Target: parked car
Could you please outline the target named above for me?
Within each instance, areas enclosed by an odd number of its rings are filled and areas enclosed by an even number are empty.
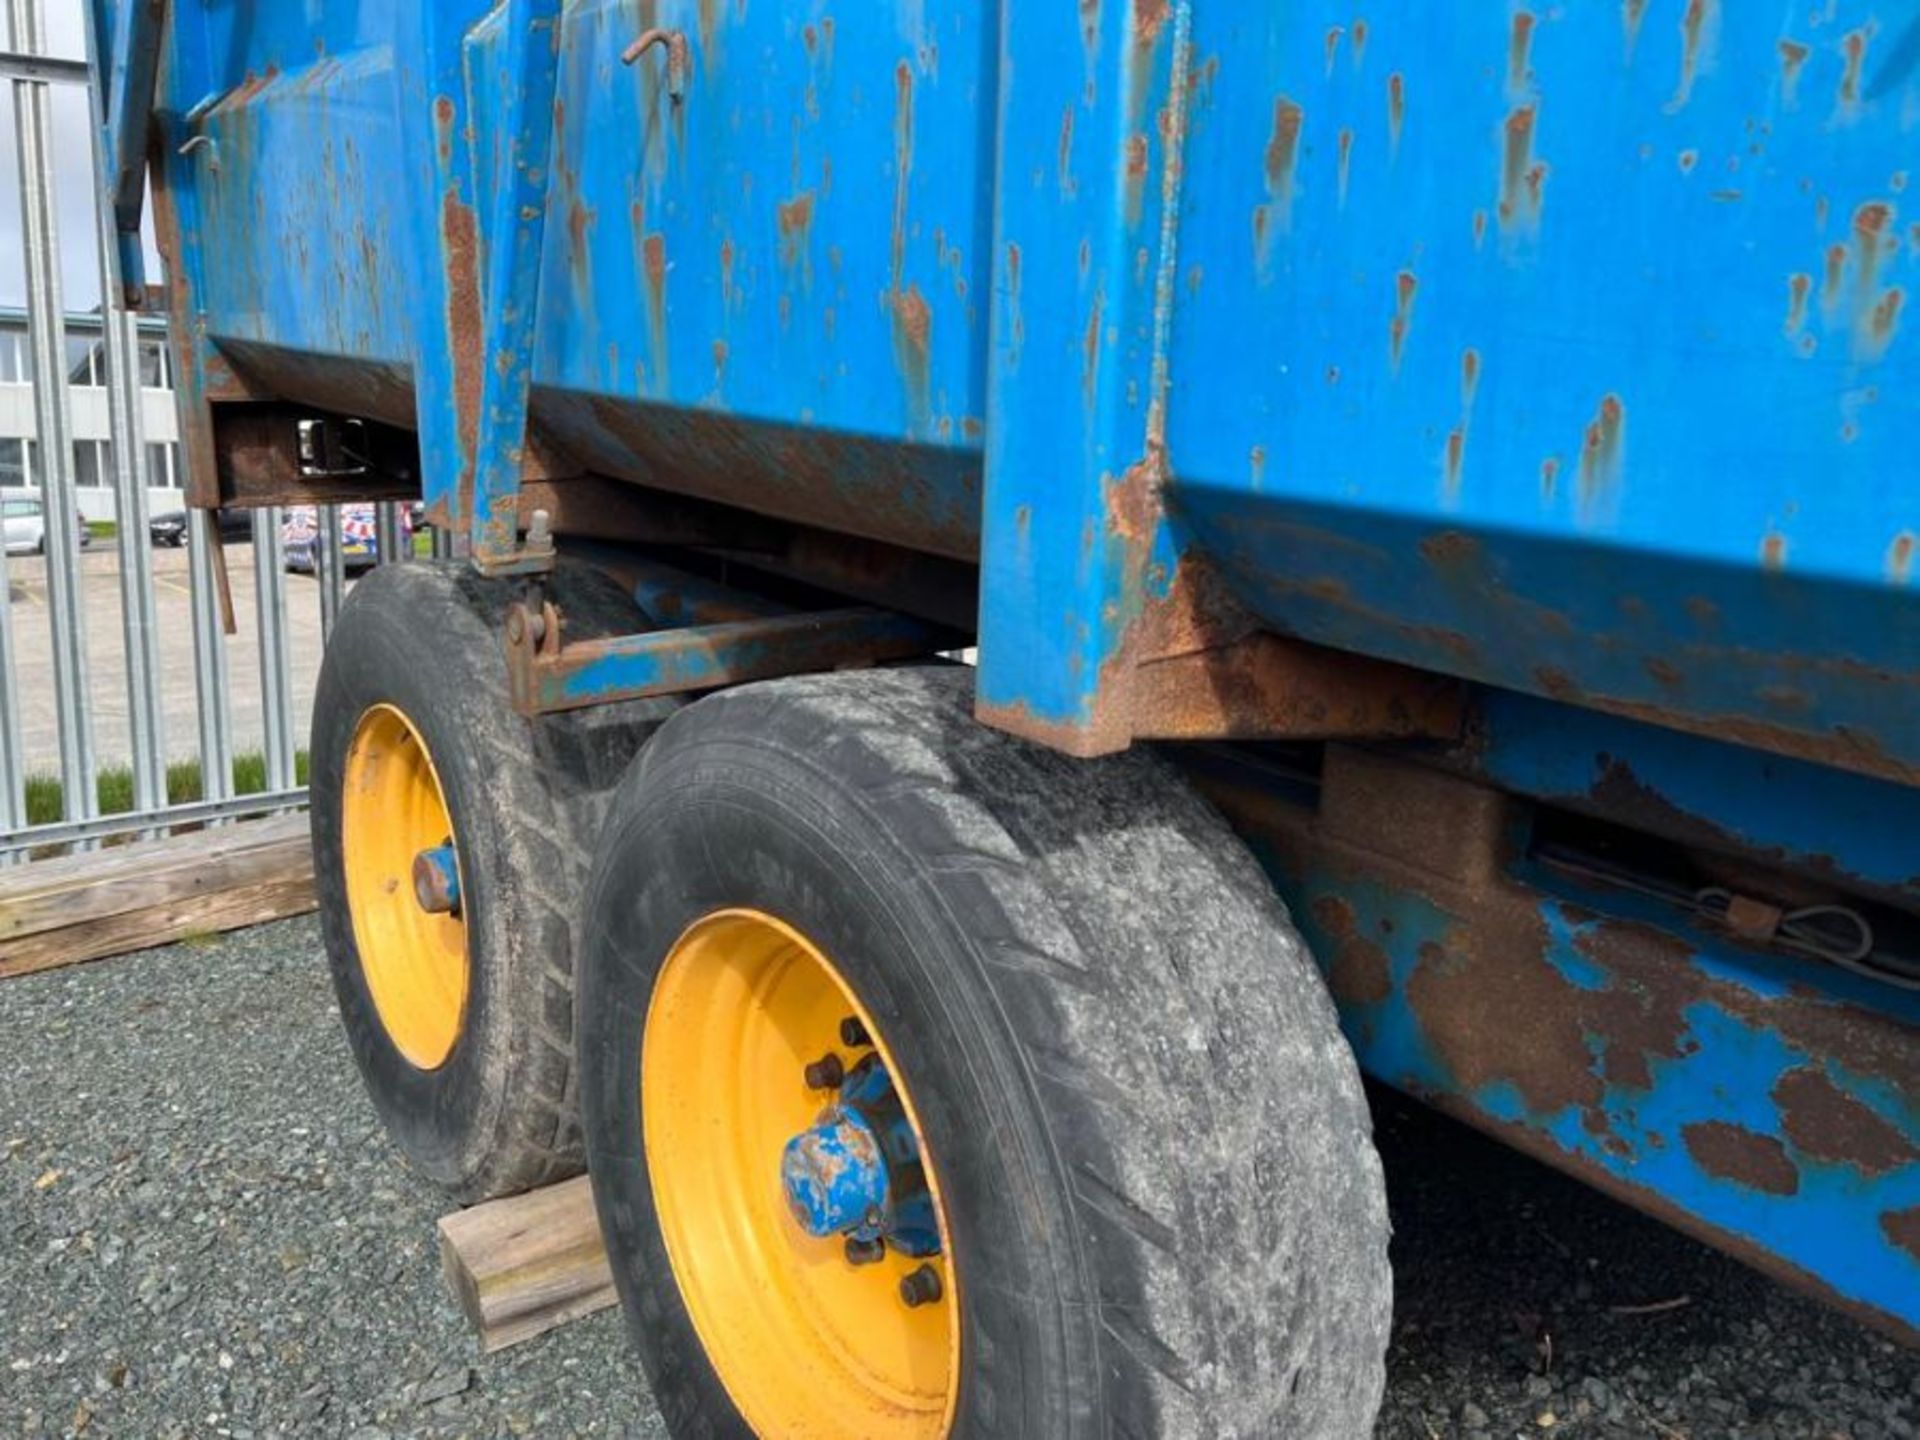
[[[151,542],[156,545],[182,546],[187,542],[189,511],[180,508],[151,516],[148,527]],[[252,518],[250,510],[222,506],[216,513],[219,533],[223,544],[249,540],[252,534]]]
[[[7,554],[45,553],[47,544],[44,504],[38,496],[9,496],[0,502],[0,525],[4,530],[4,546]],[[82,519],[78,531],[79,545],[84,550],[92,544],[91,533]]]
[[[363,570],[379,562],[375,504],[352,503],[338,506],[340,538],[344,567],[350,571]],[[319,561],[317,508],[312,506],[296,506],[287,508],[281,530],[286,567],[290,572],[316,573]],[[399,513],[400,533],[403,547],[411,543],[412,523],[408,509],[402,508]]]

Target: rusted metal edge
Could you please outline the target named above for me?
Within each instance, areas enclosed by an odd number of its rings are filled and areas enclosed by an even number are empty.
[[[864,607],[763,618],[564,643],[564,619],[549,605],[539,614],[523,603],[509,611],[505,641],[511,695],[516,709],[527,717],[617,702],[721,687],[749,681],[882,663],[933,654],[956,643],[953,633],[894,612]]]

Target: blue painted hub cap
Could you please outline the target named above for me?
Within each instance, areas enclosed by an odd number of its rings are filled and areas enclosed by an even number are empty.
[[[937,1224],[915,1136],[887,1072],[876,1055],[869,1055],[848,1073],[834,1101],[821,1111],[812,1126],[788,1140],[781,1157],[781,1184],[789,1210],[806,1233],[822,1239],[841,1235],[864,1244],[883,1239],[891,1248],[915,1257],[937,1254],[940,1248]]]
[[[460,888],[455,850],[450,842],[418,852],[413,861],[412,878],[416,899],[422,908],[431,913],[455,913],[460,908]]]

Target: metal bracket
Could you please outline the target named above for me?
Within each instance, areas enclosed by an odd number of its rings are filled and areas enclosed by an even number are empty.
[[[497,576],[545,572],[553,565],[552,545],[518,544],[519,484],[526,455],[533,347],[538,315],[538,291],[552,161],[561,0],[508,0],[502,68],[511,79],[500,137],[510,164],[488,217],[482,333],[485,353],[473,463],[475,479],[470,527],[472,564],[483,573]]]
[[[549,601],[536,609],[522,602],[508,611],[505,641],[511,695],[516,711],[529,716],[642,698],[711,689],[748,681],[860,666],[932,654],[957,642],[950,632],[895,612],[865,607],[777,616],[563,643],[563,617]]]
[[[162,36],[167,16],[168,0],[124,0],[111,13],[112,34],[94,34],[91,45],[100,74],[104,113],[94,118],[103,128],[106,199],[112,211],[124,303],[133,310],[146,307],[144,253],[140,237],[149,141]],[[91,7],[97,20],[102,16],[98,7]]]

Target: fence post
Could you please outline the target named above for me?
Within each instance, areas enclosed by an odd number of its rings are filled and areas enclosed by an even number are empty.
[[[209,801],[229,799],[233,793],[233,740],[230,695],[229,662],[225,646],[211,546],[222,543],[214,527],[202,522],[202,517],[189,512],[187,530],[189,554],[189,582],[198,713],[198,742],[203,798]]]
[[[108,207],[96,202],[103,332],[116,519],[119,581],[128,702],[130,755],[135,809],[155,810],[167,805],[165,741],[149,524],[147,458],[140,412],[139,340],[135,320],[124,304],[116,230]],[[108,181],[100,125],[90,103],[92,148],[97,184],[103,194]]]
[[[41,468],[48,594],[65,817],[89,820],[98,814],[83,613],[80,602],[81,575],[73,452],[64,349],[64,320],[51,160],[51,109],[48,82],[15,77],[13,85],[29,327],[33,359],[36,430]],[[8,0],[10,45],[15,51],[36,55],[43,46],[40,0]]]
[[[266,777],[265,786],[269,791],[294,788],[295,778],[291,680],[286,630],[286,603],[284,553],[281,532],[282,508],[274,506],[253,511],[254,538],[253,553],[256,589],[255,601],[262,688],[262,716]]]

